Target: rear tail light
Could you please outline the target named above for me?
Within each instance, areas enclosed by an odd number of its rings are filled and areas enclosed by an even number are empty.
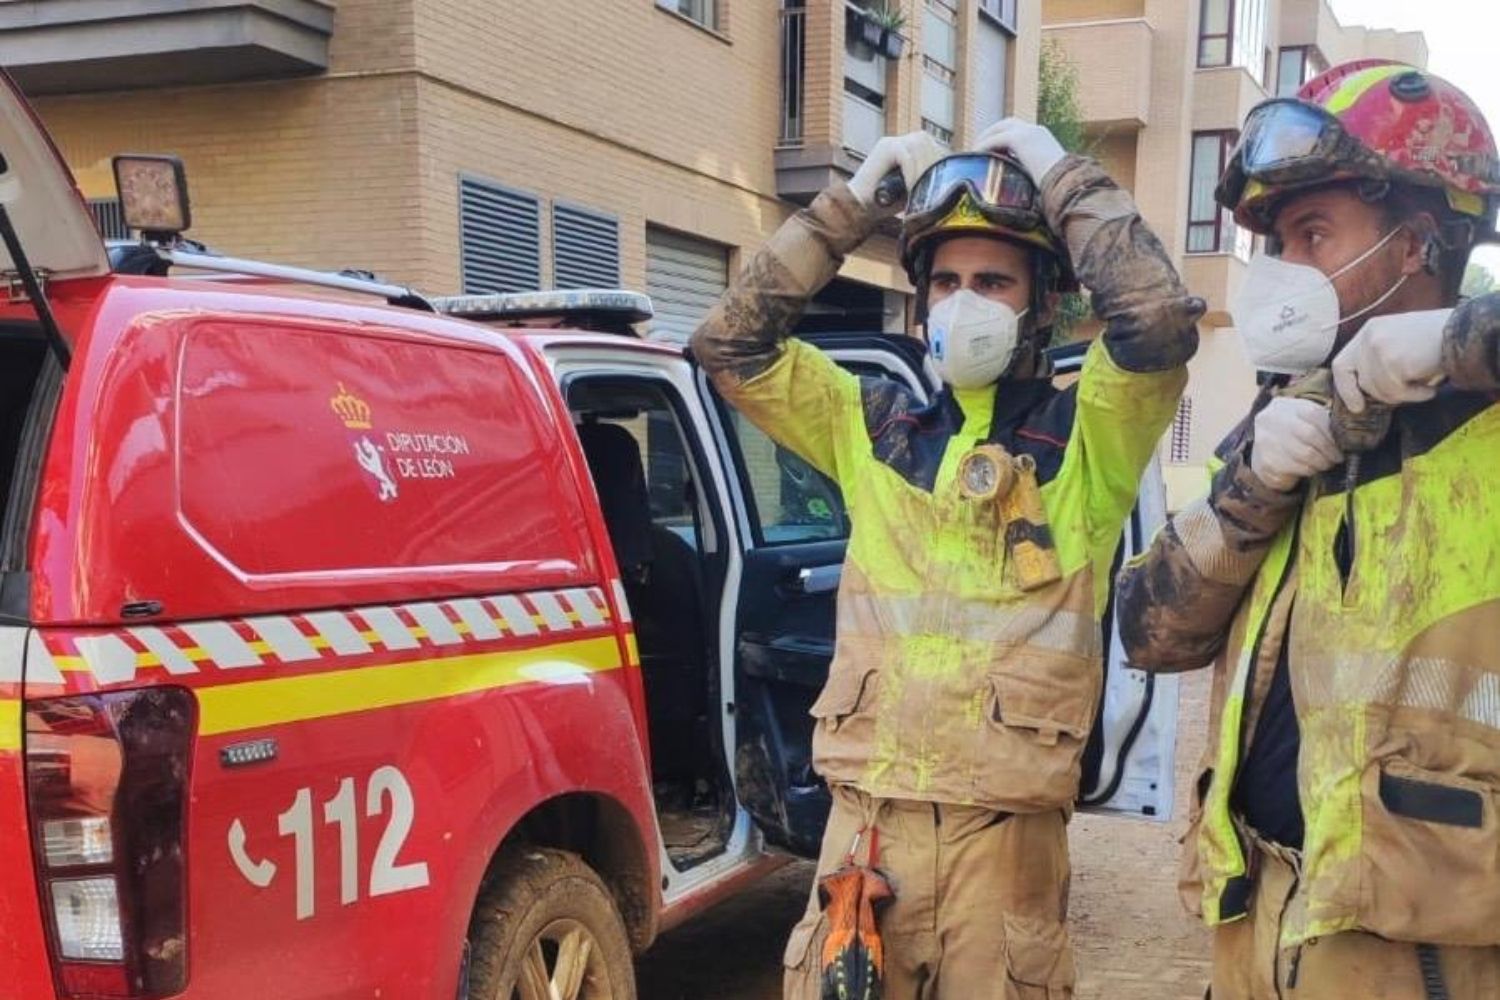
[[[30,701],[26,706],[25,756],[36,862],[59,988],[63,996],[83,998],[158,998],[181,992],[187,984],[185,830],[190,757],[196,721],[195,699],[182,688],[161,688]]]

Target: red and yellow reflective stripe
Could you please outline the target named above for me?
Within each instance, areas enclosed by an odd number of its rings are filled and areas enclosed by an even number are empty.
[[[200,709],[200,733],[209,736],[418,703],[526,684],[560,684],[586,682],[591,675],[620,668],[618,643],[613,634],[531,648],[446,657],[196,688]]]
[[[177,676],[231,670],[237,678],[250,673],[323,662],[336,669],[362,657],[397,654],[462,656],[491,651],[496,644],[562,641],[613,628],[613,620],[602,590],[598,586],[296,614],[147,625],[100,631],[45,632],[43,642],[33,645],[29,683],[67,683],[70,676],[83,683],[118,684],[131,683],[138,671],[160,669]]]
[[[20,750],[22,745],[22,709],[20,700],[8,699],[0,699],[0,752],[15,752]]]

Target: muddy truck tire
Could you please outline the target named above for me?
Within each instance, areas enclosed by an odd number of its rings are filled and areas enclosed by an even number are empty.
[[[624,922],[609,891],[597,874],[575,854],[553,849],[521,848],[504,852],[486,881],[471,921],[469,936],[470,961],[468,999],[478,1000],[636,1000],[632,955]]]

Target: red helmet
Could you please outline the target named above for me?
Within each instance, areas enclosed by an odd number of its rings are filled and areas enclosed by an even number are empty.
[[[1500,165],[1495,140],[1482,114],[1465,93],[1443,79],[1415,67],[1386,60],[1359,60],[1335,67],[1305,84],[1294,98],[1278,98],[1259,104],[1250,113],[1215,195],[1220,204],[1233,210],[1237,222],[1256,232],[1268,232],[1276,201],[1291,190],[1346,179],[1362,179],[1442,189],[1453,211],[1472,218],[1485,234],[1492,230],[1496,204],[1500,201]]]

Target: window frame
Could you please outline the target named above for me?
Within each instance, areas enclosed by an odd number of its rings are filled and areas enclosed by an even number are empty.
[[[1199,69],[1228,67],[1234,64],[1234,53],[1236,20],[1238,0],[1200,0],[1200,18],[1196,56],[1196,64]],[[1223,33],[1216,32],[1211,34],[1204,31],[1209,4],[1224,2],[1226,13],[1226,29]],[[1205,62],[1204,57],[1204,44],[1207,40],[1224,40],[1224,56],[1222,62]]]
[[[649,386],[660,391],[670,411],[686,457],[691,465],[698,509],[701,516],[695,518],[698,541],[697,552],[705,571],[723,560],[731,542],[729,523],[732,512],[713,477],[711,443],[698,434],[692,416],[693,412],[681,388],[662,372],[628,370],[605,366],[597,368],[589,367],[566,373],[559,381],[559,390],[571,424],[577,425],[571,392],[581,383],[615,385]],[[594,481],[592,470],[585,468],[596,494],[587,504],[597,509],[598,484]],[[643,455],[643,465],[649,495],[649,464]]]
[[[838,494],[842,519],[846,526],[844,533],[832,538],[809,538],[778,540],[767,540],[765,533],[766,523],[762,520],[759,503],[734,418],[734,411],[723,397],[715,390],[707,393],[731,460],[725,472],[733,476],[743,503],[744,523],[748,530],[745,545],[747,550],[772,549],[802,545],[823,544],[847,544],[852,535],[853,519],[841,485],[827,477]],[[863,357],[864,351],[842,351],[834,359],[840,368],[859,379],[877,374],[911,388],[904,372],[881,357]]]
[[[1197,159],[1198,139],[1206,137],[1216,137],[1220,140],[1215,178],[1222,177],[1229,156],[1239,138],[1239,131],[1232,129],[1194,130],[1190,136],[1190,150],[1188,200],[1184,249],[1184,254],[1208,254],[1233,252],[1226,244],[1225,222],[1230,213],[1215,201],[1213,221],[1193,218],[1193,204],[1194,196],[1193,181]],[[1211,223],[1213,227],[1213,246],[1208,249],[1192,249],[1194,231],[1201,231]]]
[[[1018,0],[978,0],[978,10],[980,15],[986,18],[1005,31],[1013,38],[1018,35]]]
[[[724,0],[656,0],[655,5],[660,9],[690,22],[711,32],[722,33]],[[706,18],[697,16],[689,11],[694,7],[701,7],[706,13]],[[688,10],[683,9],[686,4]]]
[[[953,54],[954,65],[950,66],[942,62],[928,50],[925,31],[920,53],[921,59],[918,99],[919,113],[925,101],[925,90],[929,83],[946,89],[952,98],[951,122],[947,125],[930,118],[924,113],[920,113],[921,127],[945,146],[951,146],[958,132],[962,111],[959,91],[960,65],[964,55],[961,39],[962,15],[957,0],[922,0],[921,9],[925,15],[930,9],[935,17],[947,20],[953,34]]]

